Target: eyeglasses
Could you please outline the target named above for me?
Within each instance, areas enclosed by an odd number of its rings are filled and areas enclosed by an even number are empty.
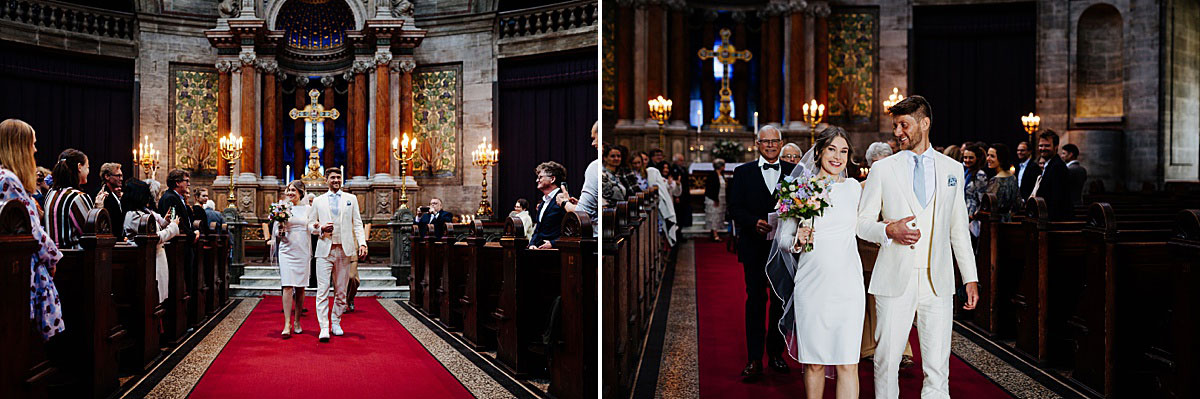
[[[771,146],[780,144],[783,141],[779,139],[765,139],[761,140],[756,141],[764,145],[769,145]]]
[[[794,154],[788,154],[790,155],[785,155],[781,156],[782,159],[789,160],[795,160],[800,158],[800,155]]]

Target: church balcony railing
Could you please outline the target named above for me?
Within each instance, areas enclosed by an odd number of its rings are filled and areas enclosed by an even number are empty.
[[[136,20],[132,13],[117,12],[89,7],[52,1],[9,0],[0,2],[0,20],[16,22],[22,24],[105,37],[128,40],[134,40]]]
[[[583,0],[581,1],[570,1],[532,8],[503,12],[499,13],[497,24],[498,35],[500,39],[540,35],[596,26],[598,17],[597,0]]]

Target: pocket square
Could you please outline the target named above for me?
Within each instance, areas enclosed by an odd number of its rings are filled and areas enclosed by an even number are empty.
[[[957,185],[957,178],[954,176],[950,176],[948,179],[948,185],[949,187],[953,187]]]

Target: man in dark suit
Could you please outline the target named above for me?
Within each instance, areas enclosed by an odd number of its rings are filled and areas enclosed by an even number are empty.
[[[529,242],[529,249],[550,249],[561,234],[562,220],[565,214],[564,206],[557,197],[561,184],[566,178],[566,168],[557,162],[549,161],[541,164],[535,169],[537,173],[537,189],[543,193],[542,200],[537,206],[532,216],[535,227]]]
[[[1041,170],[1029,149],[1029,143],[1022,141],[1017,146],[1017,155],[1018,161],[1017,166],[1017,174],[1020,196],[1022,199],[1030,197],[1038,176],[1041,174]]]
[[[176,216],[180,218],[179,226],[181,235],[186,235],[190,241],[194,241],[196,237],[195,230],[193,226],[191,212],[185,199],[189,191],[190,181],[190,175],[187,171],[180,169],[173,169],[168,173],[167,183],[168,189],[161,197],[157,206],[158,211],[165,217],[168,211],[173,209]]]
[[[1039,135],[1038,144],[1039,155],[1047,159],[1044,169],[1035,184],[1032,195],[1046,200],[1050,220],[1066,220],[1072,217],[1072,204],[1068,192],[1068,178],[1066,165],[1057,153],[1059,141],[1059,136],[1053,131],[1048,129]]]
[[[775,191],[778,183],[782,178],[791,174],[796,165],[778,160],[782,145],[780,132],[774,126],[764,126],[757,134],[756,142],[760,156],[757,161],[744,163],[736,168],[731,182],[727,187],[727,205],[735,225],[738,247],[738,259],[743,265],[747,298],[745,304],[745,325],[748,355],[748,363],[742,373],[743,381],[750,382],[759,378],[763,373],[761,362],[765,344],[769,366],[777,372],[786,373],[790,371],[783,355],[785,344],[782,335],[776,325],[782,314],[782,303],[770,293],[769,285],[764,270],[771,243],[765,236],[774,228],[766,221],[776,202]],[[764,313],[769,298],[770,302],[769,315]]]
[[[123,226],[125,217],[120,203],[120,199],[123,193],[123,174],[121,170],[121,165],[117,163],[106,163],[101,166],[100,175],[102,183],[100,191],[109,193],[104,202],[104,208],[108,211],[114,236],[119,240],[123,237],[124,230]]]
[[[1082,192],[1087,180],[1087,170],[1078,162],[1079,148],[1074,144],[1064,144],[1059,152],[1060,156],[1065,162],[1068,172],[1068,194],[1073,204],[1082,204]]]
[[[434,197],[430,201],[430,212],[420,215],[417,222],[418,226],[419,234],[423,236],[427,235],[428,231],[428,226],[432,223],[434,226],[435,237],[444,237],[446,230],[446,223],[452,222],[453,218],[453,213],[443,210],[442,199]]]

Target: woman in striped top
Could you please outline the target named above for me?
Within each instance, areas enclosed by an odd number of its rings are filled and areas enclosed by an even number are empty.
[[[95,199],[80,190],[81,185],[86,184],[89,171],[88,158],[83,152],[68,148],[61,153],[52,171],[52,183],[50,191],[46,194],[43,224],[48,230],[51,237],[60,249],[80,249],[80,236],[86,213],[95,207],[101,207],[108,193],[102,191]]]

